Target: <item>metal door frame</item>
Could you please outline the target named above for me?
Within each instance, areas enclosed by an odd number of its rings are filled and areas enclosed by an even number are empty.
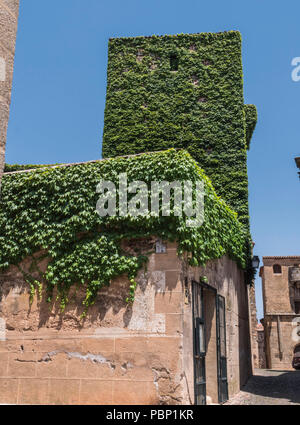
[[[203,405],[207,404],[206,403],[206,367],[205,363],[206,353],[206,331],[204,317],[204,304],[203,287],[197,281],[192,281],[192,309],[193,331],[193,353],[194,375],[194,404],[197,405],[198,390],[201,389],[204,402]],[[202,324],[204,328],[204,351],[200,352],[200,334],[199,329]],[[199,291],[200,291],[201,312],[201,316],[195,314],[196,310],[200,311],[199,310],[198,299]],[[197,365],[202,371],[201,375],[203,379],[200,381],[198,381]]]
[[[216,328],[217,334],[217,359],[218,381],[218,399],[219,403],[225,403],[228,399],[228,386],[227,363],[226,340],[226,302],[225,297],[217,294],[216,297],[216,324],[217,330]],[[224,337],[224,344],[225,356],[222,356],[221,349],[220,321],[220,299],[224,300],[223,301],[223,315]]]
[[[198,282],[192,279],[192,309],[193,331],[193,351],[194,373],[194,402],[196,405],[197,395],[196,387],[202,385],[204,386],[203,397],[206,405],[206,347],[205,306],[203,288],[215,292],[216,321],[216,332],[217,368],[218,390],[218,399],[219,403],[224,403],[228,398],[228,388],[227,365],[226,340],[226,306],[225,297],[218,294],[217,289],[203,282]],[[224,323],[224,333],[225,357],[221,356],[220,337],[220,318],[219,299],[222,298],[224,302],[224,315],[223,319]],[[202,317],[195,317],[195,284],[200,289],[202,301]],[[205,350],[202,354],[197,352],[197,347],[199,347],[199,339],[198,324],[204,324],[204,332],[205,338],[204,342]],[[199,356],[203,358],[203,375],[204,379],[201,383],[197,382],[196,361]],[[222,377],[222,369],[221,364],[222,360],[225,365],[225,377]],[[222,390],[224,386],[221,384],[225,382],[225,393],[224,395]]]

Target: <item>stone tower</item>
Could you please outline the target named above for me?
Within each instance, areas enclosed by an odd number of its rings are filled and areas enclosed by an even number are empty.
[[[4,167],[5,159],[5,149],[10,106],[13,72],[16,36],[17,30],[19,6],[19,0],[0,0],[0,189],[1,187],[1,179]]]
[[[110,39],[109,46],[107,89],[103,144],[103,157],[110,157],[150,151],[164,150],[173,147],[186,149],[210,177],[217,192],[239,215],[241,221],[248,225],[248,197],[247,152],[256,123],[257,115],[255,105],[244,105],[243,86],[243,76],[241,54],[241,35],[237,30],[221,33],[207,33]]]

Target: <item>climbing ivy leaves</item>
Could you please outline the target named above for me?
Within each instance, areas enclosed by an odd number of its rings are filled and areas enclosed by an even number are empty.
[[[256,123],[256,108],[252,105],[245,107],[243,93],[243,76],[241,56],[241,35],[236,30],[222,33],[179,34],[179,35],[124,38],[111,39],[109,43],[107,90],[103,142],[103,157],[110,157],[152,151],[160,151],[173,147],[186,149],[204,170],[211,180],[216,191],[238,215],[244,224],[249,225],[247,162],[247,148]]]
[[[86,296],[84,302],[86,309],[93,304],[100,289],[109,285],[113,278],[126,274],[131,282],[127,302],[133,302],[136,285],[135,278],[139,269],[147,262],[147,257],[138,252],[134,255],[121,249],[121,241],[153,236],[178,242],[178,254],[188,253],[190,265],[201,265],[212,259],[219,258],[226,254],[238,263],[240,267],[245,268],[247,263],[249,238],[247,233],[234,212],[216,194],[210,181],[194,160],[186,151],[171,149],[166,151],[112,159],[72,166],[38,169],[23,173],[4,174],[0,204],[0,267],[3,271],[12,264],[19,265],[22,260],[44,250],[49,260],[46,273],[39,272],[39,281],[34,273],[24,276],[31,288],[31,294],[41,291],[41,282],[46,286],[48,301],[52,300],[56,288],[63,311],[66,305],[70,288],[74,285],[81,285],[86,288]],[[187,227],[185,216],[154,216],[150,213],[145,216],[112,216],[100,217],[95,210],[99,195],[95,191],[100,180],[112,181],[118,187],[120,173],[127,173],[128,181],[144,181],[150,189],[152,181],[181,181],[204,182],[205,193],[204,204],[204,224],[200,227]]]

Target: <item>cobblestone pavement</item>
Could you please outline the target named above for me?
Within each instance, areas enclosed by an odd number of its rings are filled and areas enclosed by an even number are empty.
[[[228,401],[225,405],[300,405],[300,371],[277,371],[257,369],[254,376],[250,378],[247,384],[243,387],[243,391],[239,392],[236,396]]]

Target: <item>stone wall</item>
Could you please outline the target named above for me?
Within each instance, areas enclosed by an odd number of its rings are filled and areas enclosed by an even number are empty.
[[[251,342],[252,362],[252,368],[259,368],[259,360],[258,345],[257,322],[256,298],[255,291],[255,282],[254,280],[252,286],[248,288],[249,307],[250,323]]]
[[[269,316],[264,320],[265,324],[266,345],[267,363],[267,368],[278,370],[293,370],[292,363],[294,348],[300,343],[300,339],[295,332],[299,331],[299,328],[295,322],[293,314],[288,316],[280,316],[280,323],[279,327],[280,329],[278,332],[278,327],[277,316]],[[281,339],[281,350],[280,345],[279,339]]]
[[[101,291],[95,305],[91,307],[85,320],[79,320],[83,310],[81,306],[85,294],[70,294],[70,302],[62,315],[57,305],[48,306],[44,299],[36,299],[30,306],[28,288],[21,274],[16,267],[11,267],[7,273],[1,276],[1,316],[6,322],[6,340],[0,342],[0,403],[28,404],[35,403],[58,404],[106,404],[181,403],[186,401],[184,394],[184,380],[181,375],[182,325],[182,289],[180,278],[181,266],[176,254],[176,247],[168,247],[168,254],[152,254],[146,271],[141,271],[139,275],[139,286],[136,293],[136,300],[131,308],[124,302],[129,293],[129,283],[125,277],[114,281],[109,288]],[[24,270],[29,269],[31,261],[27,260],[21,265]],[[40,264],[41,269],[45,268],[47,262],[43,259]]]
[[[242,273],[232,261],[226,258],[209,263],[206,269],[187,269],[184,262],[178,259],[176,244],[167,243],[166,253],[152,253],[146,270],[140,270],[135,301],[131,307],[125,303],[130,284],[124,276],[113,281],[110,287],[102,290],[84,320],[79,319],[83,311],[82,302],[85,294],[79,289],[71,293],[65,312],[61,313],[57,303],[46,304],[44,292],[41,300],[36,296],[30,305],[29,288],[18,268],[11,266],[7,272],[0,275],[0,313],[2,328],[0,335],[0,403],[17,404],[190,404],[194,403],[193,386],[193,342],[190,283],[184,278],[198,278],[204,271],[211,282],[226,298],[227,338],[229,394],[234,395],[250,374],[249,327],[247,312],[247,292]],[[216,402],[216,365],[214,361],[208,374],[214,375],[208,385],[210,401]],[[21,263],[23,270],[29,270],[32,260],[28,259]],[[38,266],[44,271],[48,261],[42,258]],[[211,358],[216,358],[216,352],[212,349]]]
[[[13,74],[15,48],[15,44],[17,29],[19,5],[19,0],[0,0],[0,188],[1,186],[1,179],[5,161],[5,151],[7,128],[9,117],[9,110],[11,98],[11,93]]]
[[[255,366],[255,367],[263,369],[266,368],[265,348],[264,328],[263,327],[261,324],[258,324],[256,330],[257,328],[257,341],[258,355],[258,359],[257,366]]]
[[[289,268],[300,263],[300,256],[296,256],[294,257],[263,257],[264,266],[261,269],[260,275],[262,278],[263,295],[264,307],[264,314],[283,313],[294,314],[293,301],[292,285],[289,284]],[[273,268],[275,264],[281,265],[281,273],[274,273]]]

